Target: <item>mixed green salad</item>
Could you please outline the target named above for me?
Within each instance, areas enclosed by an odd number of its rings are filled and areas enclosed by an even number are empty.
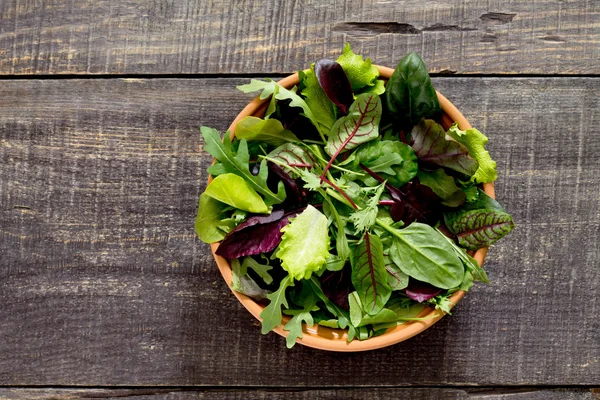
[[[423,60],[414,52],[403,58],[388,81],[380,79],[378,69],[346,46],[337,61],[319,60],[299,74],[299,86],[288,89],[271,80],[254,80],[237,88],[245,93],[260,92],[260,99],[269,99],[264,117],[247,116],[237,124],[234,138],[203,126],[204,149],[216,159],[208,171],[214,178],[201,196],[195,228],[201,240],[208,243],[221,242],[215,253],[230,260],[233,275],[232,288],[264,304],[262,332],[266,333],[282,323],[283,314],[291,317],[285,324],[288,348],[302,337],[302,323],[348,330],[348,340],[364,340],[383,333],[389,328],[414,320],[425,306],[451,313],[450,295],[459,290],[468,291],[476,280],[488,283],[487,275],[467,251],[491,245],[513,229],[513,220],[500,204],[480,190],[481,184],[497,179],[496,164],[485,149],[488,138],[476,129],[462,130],[455,124],[446,130],[441,124],[442,110]]]

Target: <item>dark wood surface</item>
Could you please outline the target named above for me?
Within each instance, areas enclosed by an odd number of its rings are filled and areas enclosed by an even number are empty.
[[[336,57],[345,42],[350,41],[361,54],[373,57],[379,64],[393,66],[408,51],[419,51],[432,71],[451,73],[487,73],[594,74],[600,73],[600,3],[596,0],[517,0],[513,1],[463,0],[391,1],[383,0],[291,1],[243,0],[232,2],[222,0],[206,1],[194,0],[90,0],[78,2],[71,0],[36,1],[7,0],[0,2],[0,74],[110,74],[269,73],[295,71],[322,57]]]
[[[85,398],[202,399],[408,398],[413,399],[597,399],[600,376],[600,79],[600,4],[596,1],[465,1],[385,2],[243,1],[236,4],[180,0],[150,1],[30,2],[0,0],[0,399],[81,399]],[[433,82],[490,140],[489,148],[498,165],[497,197],[515,217],[515,232],[491,248],[486,263],[492,283],[475,286],[450,316],[411,340],[385,349],[359,354],[334,354],[297,346],[289,351],[276,334],[262,336],[257,321],[237,302],[220,276],[207,246],[197,239],[193,227],[199,193],[204,189],[210,157],[202,150],[200,124],[224,130],[251,97],[234,89],[252,76],[281,76],[324,56],[335,57],[346,40],[377,63],[393,66],[406,51],[420,51],[437,76]]]

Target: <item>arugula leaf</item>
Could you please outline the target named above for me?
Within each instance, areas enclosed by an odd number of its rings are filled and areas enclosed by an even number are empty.
[[[288,272],[291,278],[296,279],[309,279],[312,273],[322,268],[329,256],[329,247],[328,224],[327,217],[309,204],[302,213],[290,221],[288,225],[281,229],[283,233],[282,239],[278,249],[276,255],[282,262],[282,268]]]
[[[265,99],[272,95],[276,100],[290,100],[289,106],[301,108],[304,114],[312,123],[319,132],[324,141],[325,136],[329,133],[320,122],[318,117],[313,112],[306,102],[299,95],[295,93],[295,89],[289,90],[275,82],[270,80],[266,81],[255,80],[253,79],[250,84],[238,86],[237,88],[245,93],[261,91],[260,99]]]
[[[278,290],[266,296],[270,301],[270,302],[263,310],[260,315],[262,319],[262,334],[266,334],[282,323],[282,312],[281,307],[289,308],[285,292],[287,288],[294,285],[294,280],[289,276],[285,276],[281,281]]]
[[[244,294],[258,301],[265,299],[270,292],[270,291],[261,288],[251,277],[247,275],[247,268],[240,264],[238,259],[231,260],[232,272],[232,283],[231,285],[232,289]]]
[[[407,130],[412,126],[416,124],[423,118],[440,119],[442,112],[437,96],[436,92],[431,83],[430,77],[426,67],[423,61],[419,55],[415,53],[409,53],[400,61],[386,85],[384,97],[387,113],[394,123],[399,125],[400,128]]]
[[[302,304],[303,308],[299,310],[288,309],[283,312],[287,315],[292,315],[292,317],[285,325],[283,329],[290,332],[289,333],[286,338],[286,348],[292,348],[296,342],[296,339],[303,337],[302,326],[303,322],[307,324],[307,326],[313,326],[315,323],[311,312],[318,310],[317,303],[319,299],[312,289],[310,285],[303,284],[300,296],[302,300]]]
[[[340,108],[340,110],[343,114],[347,114],[349,106],[354,102],[352,87],[343,68],[339,63],[327,59],[323,59],[316,62],[314,66],[314,72],[319,84],[331,101]]]
[[[383,249],[381,241],[376,235],[371,235],[366,231],[361,241],[355,248],[351,259],[352,271],[352,282],[360,297],[363,309],[368,315],[376,315],[384,306],[391,294],[391,289],[387,280],[387,273],[383,257]]]
[[[487,183],[495,181],[498,175],[496,169],[496,162],[493,161],[488,151],[486,151],[484,147],[488,142],[488,138],[476,129],[460,130],[455,122],[448,131],[447,134],[467,148],[470,155],[472,157],[478,162],[479,166],[477,170],[471,178],[472,181],[479,183]]]
[[[367,200],[365,207],[350,214],[349,220],[353,223],[357,232],[364,232],[371,229],[375,223],[378,213],[379,207],[378,207],[381,196],[385,187],[385,183],[378,185],[370,199]]]
[[[241,177],[232,173],[217,175],[207,187],[204,194],[233,207],[246,211],[254,213],[269,213],[269,209],[266,205],[263,200],[253,188]]]
[[[208,172],[214,176],[216,176],[227,173],[232,173],[241,177],[257,192],[263,195],[265,203],[268,206],[275,204],[279,204],[285,200],[285,190],[281,184],[277,194],[273,193],[267,186],[268,169],[264,161],[261,163],[258,175],[254,176],[249,169],[249,155],[246,141],[244,139],[240,141],[237,153],[234,155],[231,145],[231,141],[228,134],[226,134],[222,143],[220,137],[218,130],[202,126],[201,131],[204,141],[204,150],[213,156],[218,162],[208,168]]]
[[[249,141],[259,141],[269,145],[278,146],[290,142],[299,142],[300,140],[290,131],[285,129],[280,121],[276,119],[263,119],[252,116],[247,116],[238,123],[235,129],[235,136],[239,139],[245,139]]]
[[[384,92],[384,88],[378,82],[379,71],[372,63],[370,59],[363,60],[362,56],[356,54],[352,51],[349,43],[346,43],[341,56],[336,61],[341,65],[346,75],[352,86],[353,93],[357,93],[366,87],[374,87],[374,94],[379,95]]]
[[[268,285],[272,283],[274,278],[267,272],[274,268],[267,264],[261,264],[255,260],[251,257],[245,257],[242,263],[242,270],[245,271],[249,268],[255,271],[258,276]]]
[[[457,238],[460,246],[470,250],[476,250],[483,247],[489,246],[509,233],[514,227],[514,223],[512,218],[502,207],[499,203],[480,190],[478,199],[474,202],[470,203],[466,203],[458,210],[444,213],[444,218],[446,225],[449,229]]]
[[[324,132],[329,132],[331,128],[336,120],[336,111],[334,105],[320,84],[315,73],[315,67],[313,63],[310,69],[303,72],[300,76],[304,87],[301,92],[305,99],[306,103],[313,113],[319,123],[318,130]]]
[[[402,271],[411,277],[421,281],[429,283],[436,287],[443,289],[449,289],[459,286],[463,280],[465,271],[462,263],[449,244],[438,231],[426,224],[416,222],[400,230],[396,230],[388,227],[390,232],[395,236],[393,243],[390,249],[390,257]]]
[[[343,309],[334,303],[326,296],[321,288],[320,282],[317,278],[313,276],[310,280],[306,281],[312,288],[319,298],[325,305],[328,311],[338,318],[338,322],[339,328],[344,329],[348,327],[350,323],[350,319],[348,311]]]
[[[382,111],[381,104],[378,96],[373,94],[361,94],[350,107],[348,115],[337,120],[331,130],[325,149],[332,158],[328,165],[329,166],[341,152],[350,150],[361,144],[377,138],[379,134],[378,129]]]
[[[222,221],[226,216],[224,212],[227,207],[222,203],[203,193],[200,195],[198,212],[195,224],[195,229],[198,236],[204,243],[213,243],[221,240],[226,236],[229,231],[235,227],[235,221]]]
[[[420,160],[429,163],[448,168],[471,177],[478,168],[478,162],[469,156],[467,148],[461,144],[445,138],[445,131],[441,125],[432,120],[423,120],[413,128],[411,133],[412,139],[411,145]]]
[[[465,202],[466,198],[465,192],[462,191],[456,184],[454,178],[446,174],[442,168],[440,168],[434,171],[429,171],[420,169],[417,174],[420,183],[431,188],[435,194],[443,200],[441,204],[451,207],[456,207]]]

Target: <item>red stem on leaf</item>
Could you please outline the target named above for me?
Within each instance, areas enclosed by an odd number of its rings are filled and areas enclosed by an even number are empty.
[[[358,207],[352,199],[342,190],[336,185],[325,177],[321,176],[320,178],[321,180],[329,185],[347,200],[356,211]]]

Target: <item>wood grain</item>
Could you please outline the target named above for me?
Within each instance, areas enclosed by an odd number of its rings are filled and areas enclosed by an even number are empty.
[[[428,0],[419,2],[376,0],[355,1],[275,0],[214,1],[184,0],[91,0],[80,2],[69,0],[42,1],[7,0],[0,3],[0,74],[148,74],[265,73],[292,72],[324,57],[336,58],[345,42],[350,42],[357,52],[370,57],[380,65],[395,66],[408,51],[419,51],[433,72],[465,73],[600,74],[600,2],[592,0],[551,1]]]
[[[2,81],[0,85],[0,361],[0,385],[180,385],[305,387],[403,385],[596,385],[600,380],[600,268],[600,138],[597,126],[600,119],[600,78],[436,78],[433,83],[490,138],[490,151],[498,163],[497,197],[514,216],[517,226],[511,235],[490,249],[487,265],[492,284],[476,286],[450,316],[416,338],[392,347],[362,354],[332,354],[301,347],[286,351],[283,339],[273,334],[261,336],[258,324],[237,302],[220,277],[207,247],[196,239],[192,226],[210,158],[203,151],[198,128],[201,123],[223,130],[250,98],[233,89],[246,79],[114,79]]]
[[[408,388],[374,388],[362,389],[350,388],[306,390],[258,389],[251,390],[237,389],[207,389],[203,390],[191,389],[116,389],[0,389],[0,400],[46,400],[121,399],[133,398],[137,400],[201,400],[205,399],[218,400],[224,399],[231,400],[244,400],[248,399],[265,400],[310,400],[314,399],[333,400],[360,400],[367,399],[371,400],[388,399],[432,400],[595,400],[596,398],[590,389],[556,389],[552,390],[536,389],[489,388],[473,389],[440,389],[430,388],[426,389]]]

